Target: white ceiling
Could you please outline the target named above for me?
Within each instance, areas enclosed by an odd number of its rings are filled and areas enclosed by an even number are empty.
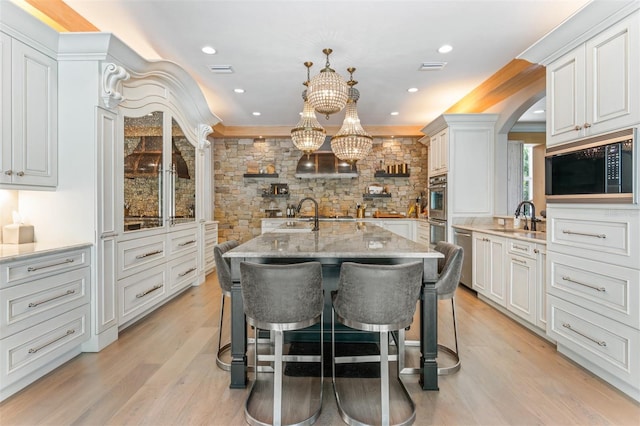
[[[177,63],[187,70],[201,86],[211,109],[227,126],[293,126],[298,120],[302,105],[301,93],[307,76],[303,61],[313,61],[312,77],[324,66],[323,48],[332,48],[331,67],[348,79],[347,66],[356,67],[355,77],[361,95],[357,110],[364,125],[425,125],[583,6],[588,0],[468,0],[360,1],[300,0],[296,1],[194,0],[65,0],[65,2],[101,30],[113,33],[147,59],[166,59]],[[444,61],[448,64],[440,71],[418,71],[422,62]],[[212,74],[208,67],[212,65],[231,65],[233,74]],[[341,113],[329,120],[319,117],[322,124],[339,125],[345,115]],[[206,45],[213,46],[219,53],[207,56],[199,50]],[[436,51],[443,44],[453,45],[453,52],[442,55]],[[411,86],[420,90],[413,94],[406,92]],[[245,89],[243,94],[233,93],[235,88]]]

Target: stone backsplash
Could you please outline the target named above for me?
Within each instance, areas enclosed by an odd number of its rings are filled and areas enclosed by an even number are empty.
[[[244,242],[260,234],[262,218],[268,217],[267,209],[273,208],[280,209],[285,218],[287,205],[296,205],[305,197],[312,197],[318,200],[320,214],[338,214],[356,216],[356,204],[366,204],[368,214],[376,211],[406,213],[410,205],[422,194],[426,197],[427,177],[427,147],[414,138],[375,138],[371,155],[357,163],[359,176],[355,178],[295,178],[295,172],[298,161],[303,153],[293,146],[291,139],[282,137],[261,139],[215,138],[213,143],[215,204],[214,219],[219,221],[219,242],[234,239]],[[376,178],[373,173],[380,168],[381,161],[383,166],[405,163],[409,165],[410,177]],[[243,178],[250,161],[264,169],[273,163],[279,178]],[[387,185],[392,197],[385,199],[362,200],[368,186],[373,184]],[[275,183],[289,184],[289,198],[262,198],[263,191]],[[312,211],[312,203],[304,203],[303,213]]]

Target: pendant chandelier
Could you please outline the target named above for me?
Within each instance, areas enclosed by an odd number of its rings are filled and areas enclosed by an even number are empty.
[[[314,108],[308,100],[308,90],[304,90],[302,94],[304,105],[302,115],[300,120],[297,124],[291,131],[291,137],[294,145],[308,156],[312,152],[318,149],[323,143],[325,139],[326,131],[320,124],[317,119]],[[309,83],[309,79],[310,67],[314,64],[311,62],[305,62],[304,64],[307,68],[307,81],[302,84],[308,87]]]
[[[307,93],[308,100],[317,112],[325,115],[328,120],[330,115],[341,111],[347,103],[349,94],[349,88],[343,77],[330,68],[329,57],[333,50],[327,48],[322,50],[326,57],[326,64],[324,69],[309,82]]]
[[[352,164],[368,155],[371,150],[373,138],[365,131],[361,125],[357,112],[356,104],[359,98],[359,91],[354,87],[358,82],[352,79],[355,68],[347,68],[350,75],[350,79],[348,83],[349,89],[349,96],[346,108],[345,118],[342,126],[336,135],[331,138],[331,146],[332,150],[337,157],[342,160]]]

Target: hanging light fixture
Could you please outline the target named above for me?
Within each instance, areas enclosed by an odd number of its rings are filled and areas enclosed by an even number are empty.
[[[325,139],[326,131],[318,121],[313,107],[308,100],[308,88],[302,92],[302,97],[304,101],[304,105],[302,115],[299,122],[291,131],[291,137],[294,145],[308,156],[312,152],[317,150],[323,143]],[[305,62],[304,64],[307,68],[307,81],[302,84],[308,87],[309,83],[309,79],[310,67],[314,64],[311,62]]]
[[[326,64],[324,69],[310,81],[308,85],[307,96],[310,103],[318,113],[326,115],[327,120],[330,115],[341,111],[347,103],[349,94],[349,88],[343,77],[330,68],[329,56],[332,52],[332,49],[327,48],[322,50],[326,57]]]
[[[355,68],[347,68],[350,75],[350,79],[348,83],[349,89],[349,97],[346,109],[345,119],[341,128],[336,135],[331,138],[331,146],[332,150],[337,157],[342,160],[352,164],[368,155],[372,147],[372,137],[362,128],[357,112],[356,104],[359,98],[359,91],[354,87],[358,82],[352,79]]]

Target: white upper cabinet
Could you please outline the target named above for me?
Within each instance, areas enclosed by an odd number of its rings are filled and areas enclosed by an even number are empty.
[[[2,127],[0,145],[0,188],[24,188],[37,189],[43,187],[57,187],[57,64],[56,60],[29,46],[3,33],[0,42],[2,61],[1,77],[2,89],[1,96]]]
[[[445,129],[430,138],[429,149],[429,154],[428,158],[429,168],[428,172],[429,176],[434,176],[447,173],[448,169],[448,129]]]
[[[640,59],[637,53],[640,49],[640,12],[635,12],[629,16],[550,64],[547,68],[547,134],[547,146],[623,128],[634,126],[640,122],[640,84],[637,76],[640,75]]]

